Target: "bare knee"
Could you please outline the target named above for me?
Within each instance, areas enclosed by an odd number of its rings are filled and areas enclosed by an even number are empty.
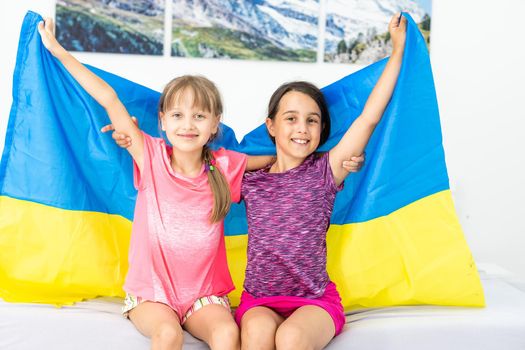
[[[151,338],[152,344],[152,349],[181,349],[183,344],[183,339],[184,337],[183,332],[180,326],[176,324],[172,324],[167,322],[165,323],[161,323],[154,331]]]
[[[240,334],[239,329],[235,322],[224,322],[218,325],[212,329],[210,337],[209,345],[211,349],[239,349]]]
[[[277,350],[286,350],[290,349],[299,350],[297,349],[306,350],[314,350],[313,344],[310,344],[308,340],[309,338],[308,336],[302,328],[295,324],[282,324],[277,330],[275,338],[276,346]]]
[[[275,346],[275,334],[277,329],[277,325],[274,320],[264,317],[243,317],[241,325],[241,344],[243,349],[273,349]]]

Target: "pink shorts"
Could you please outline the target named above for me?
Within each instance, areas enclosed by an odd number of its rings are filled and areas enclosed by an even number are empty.
[[[344,311],[339,294],[334,283],[330,282],[327,286],[324,293],[321,297],[313,299],[291,296],[276,296],[256,298],[245,291],[242,292],[240,304],[235,313],[235,319],[240,328],[242,316],[250,309],[261,306],[269,308],[285,318],[289,317],[294,311],[303,306],[310,305],[318,306],[326,311],[331,317],[334,323],[335,329],[335,335],[340,334],[345,323],[345,318]]]

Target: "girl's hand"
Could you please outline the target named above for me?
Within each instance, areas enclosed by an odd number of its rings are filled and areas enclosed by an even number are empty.
[[[45,20],[38,23],[38,31],[41,37],[42,42],[45,47],[55,56],[66,50],[58,43],[55,37],[54,32],[54,21],[50,18],[46,18]]]
[[[352,157],[350,158],[352,159],[343,161],[342,165],[344,169],[348,172],[355,172],[353,173],[359,172],[364,164],[365,157],[364,152],[363,154],[357,157]]]
[[[389,24],[389,31],[393,45],[393,54],[397,52],[403,52],[405,44],[406,34],[406,25],[407,19],[399,13],[394,15],[391,20]]]
[[[132,143],[130,137],[122,133],[119,133],[115,131],[112,133],[112,137],[117,144],[119,146],[122,148],[126,148],[130,147]],[[114,128],[113,124],[108,124],[101,128],[101,132],[106,132],[114,130]],[[138,121],[136,117],[131,117],[131,118],[136,125],[138,125]]]

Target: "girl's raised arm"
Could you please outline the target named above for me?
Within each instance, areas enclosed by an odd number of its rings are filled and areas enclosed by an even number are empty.
[[[38,24],[38,29],[44,46],[49,50],[52,55],[58,59],[81,86],[100,104],[104,107],[110,119],[116,130],[129,136],[132,140],[131,145],[127,149],[137,164],[141,172],[143,167],[143,136],[136,124],[132,120],[128,112],[111,86],[94,74],[83,65],[58,43],[54,35],[54,27],[52,19],[48,18],[45,21]]]
[[[367,100],[362,113],[352,124],[340,141],[329,153],[329,160],[336,184],[342,183],[348,174],[345,170],[341,168],[341,164],[344,160],[349,159],[353,156],[362,154],[376,126],[379,122],[383,114],[386,107],[390,100],[398,78],[403,56],[406,34],[406,18],[397,13],[391,20],[389,24],[389,30],[393,46],[393,51],[379,79]]]

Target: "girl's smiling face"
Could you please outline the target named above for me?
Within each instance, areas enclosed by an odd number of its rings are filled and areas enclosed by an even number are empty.
[[[173,100],[173,102],[166,111],[160,114],[161,126],[171,144],[176,150],[184,152],[202,152],[202,149],[208,142],[218,131],[219,119],[218,117],[200,107],[195,105],[195,101],[193,93],[189,88],[181,92]]]
[[[273,119],[267,118],[266,123],[270,135],[275,138],[277,156],[296,161],[302,161],[316,150],[319,145],[322,127],[321,122],[321,112],[319,107],[315,101],[308,95],[298,91],[289,91],[281,98],[277,112]]]

